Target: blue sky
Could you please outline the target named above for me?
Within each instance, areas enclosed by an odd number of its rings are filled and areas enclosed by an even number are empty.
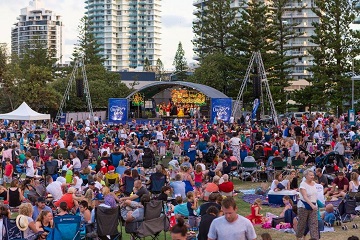
[[[167,70],[173,68],[172,64],[177,48],[178,42],[181,41],[183,45],[188,63],[193,62],[192,58],[193,56],[192,45],[191,41],[193,37],[192,29],[193,11],[192,0],[162,0],[162,60]],[[61,15],[64,25],[64,31],[63,35],[64,39],[64,59],[68,60],[72,53],[74,45],[76,42],[78,33],[77,28],[80,18],[84,15],[85,9],[85,0],[42,0],[46,9],[50,9]],[[30,1],[18,0],[0,0],[0,9],[2,9],[0,17],[1,26],[0,27],[0,43],[7,43],[10,49],[11,35],[11,30],[12,26],[17,20],[17,18],[20,14],[20,10],[28,5]]]

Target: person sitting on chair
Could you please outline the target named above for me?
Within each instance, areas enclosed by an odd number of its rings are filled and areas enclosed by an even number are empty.
[[[145,184],[150,186],[149,187],[148,190],[155,193],[160,193],[161,189],[161,187],[165,184],[166,184],[166,176],[162,173],[162,169],[161,165],[156,165],[155,170],[156,168],[156,172],[152,174],[151,175],[148,182]],[[162,185],[162,186],[158,186],[159,183],[163,184]],[[156,189],[159,187],[160,187],[160,189]]]
[[[121,208],[121,215],[126,222],[130,222],[141,221],[144,219],[144,207],[147,202],[150,202],[150,195],[148,194],[146,194],[141,197],[140,203],[138,202],[131,202],[125,208]],[[131,210],[128,209],[131,208]]]

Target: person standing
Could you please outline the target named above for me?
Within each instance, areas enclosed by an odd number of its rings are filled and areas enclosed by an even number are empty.
[[[206,214],[205,214],[201,216],[201,220],[199,225],[199,229],[198,240],[207,240],[207,234],[209,230],[211,224],[213,220],[217,218],[219,214],[219,210],[218,208],[214,206],[211,206],[207,209]]]
[[[300,201],[298,201],[298,222],[296,234],[297,239],[299,240],[303,238],[305,233],[306,227],[307,225],[309,228],[310,236],[315,239],[319,239],[318,223],[317,218],[317,191],[314,180],[314,172],[310,169],[306,169],[304,173],[305,180],[301,182],[300,187]]]
[[[34,165],[33,161],[31,157],[32,157],[30,152],[26,152],[25,157],[26,155],[26,161],[25,165],[26,169],[26,177],[29,178],[33,178],[35,173]]]
[[[235,201],[233,197],[226,197],[222,202],[222,209],[224,216],[214,219],[211,224],[208,235],[208,240],[213,240],[232,239],[243,240],[258,239],[254,228],[251,222],[246,218],[236,213],[238,209]]]

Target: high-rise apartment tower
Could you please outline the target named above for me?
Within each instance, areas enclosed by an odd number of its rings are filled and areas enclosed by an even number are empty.
[[[105,66],[108,71],[120,71],[143,66],[146,58],[148,59],[151,65],[156,65],[156,60],[161,57],[160,53],[161,43],[161,0],[86,0],[86,14],[92,23],[91,29],[98,43],[102,46],[103,50],[102,54],[105,59]]]
[[[27,47],[31,48],[35,46],[31,43],[39,39],[45,47],[53,52],[55,57],[59,63],[62,62],[63,48],[63,35],[62,37],[63,26],[61,16],[55,13],[51,10],[45,8],[41,0],[32,0],[28,7],[21,9],[21,13],[17,19],[17,21],[11,31],[11,49],[12,53],[21,56],[23,52]]]

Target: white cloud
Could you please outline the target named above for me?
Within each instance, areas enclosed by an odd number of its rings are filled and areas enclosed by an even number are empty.
[[[193,54],[191,41],[193,37],[191,25],[193,17],[192,13],[193,11],[192,0],[162,0],[162,7],[163,22],[162,31],[162,60],[166,69],[173,68],[172,64],[177,48],[178,42],[181,41],[183,45],[188,63],[192,61]],[[73,45],[77,38],[78,33],[77,28],[81,19],[85,12],[85,0],[42,0],[45,6],[45,8],[50,9],[62,16],[64,27],[63,38],[64,36],[64,59],[68,60],[72,53],[74,45]],[[21,8],[28,6],[29,1],[19,0],[0,0],[0,9],[2,9],[2,13],[0,17],[1,26],[0,43],[7,43],[10,50],[11,34],[11,29],[20,13]]]

